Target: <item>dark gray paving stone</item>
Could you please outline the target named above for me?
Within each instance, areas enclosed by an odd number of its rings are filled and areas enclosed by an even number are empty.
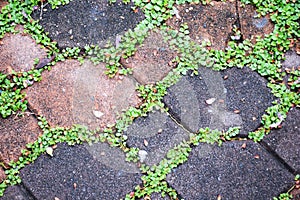
[[[260,125],[261,117],[268,106],[271,106],[274,98],[270,91],[266,86],[267,84],[265,79],[261,77],[256,73],[247,68],[241,69],[234,68],[226,70],[222,72],[215,72],[206,68],[199,68],[199,76],[185,76],[176,84],[168,89],[168,94],[164,97],[164,101],[170,112],[181,124],[194,132],[198,131],[200,128],[209,127],[213,129],[225,130],[230,127],[235,126],[241,127],[241,135],[246,136],[248,132],[256,130]],[[215,97],[215,101],[211,104],[207,104],[207,100]]]
[[[293,183],[294,175],[290,173],[284,168],[282,164],[277,161],[264,149],[258,144],[251,141],[235,141],[225,143],[220,147],[215,145],[201,144],[192,151],[187,162],[174,169],[168,176],[167,180],[171,187],[175,188],[184,199],[195,199],[199,200],[216,199],[220,195],[222,200],[243,199],[249,199],[264,200],[269,199],[288,189]],[[246,148],[242,148],[243,143],[246,143]]]
[[[266,144],[284,160],[296,173],[300,173],[300,109],[299,109],[294,108],[289,111],[287,118],[280,129],[273,130],[262,140],[267,143]]]
[[[121,170],[117,170],[98,159],[94,159],[94,155],[87,150],[84,145],[69,146],[65,144],[59,144],[57,149],[54,152],[54,156],[43,155],[37,159],[34,163],[27,166],[21,171],[21,176],[24,186],[34,195],[36,199],[52,200],[56,197],[62,200],[68,199],[69,200],[82,199],[96,200],[100,199],[107,200],[124,198],[126,194],[132,191],[137,184],[141,184],[140,178],[142,174],[134,173],[128,173]]]
[[[181,142],[189,139],[189,134],[181,128],[165,113],[161,113],[160,111],[155,111],[157,112],[151,113],[146,117],[142,117],[135,120],[134,122],[127,130],[124,134],[128,136],[127,143],[129,147],[136,147],[147,152],[148,153],[144,162],[149,165],[157,164],[164,158],[168,151]]]
[[[142,11],[135,12],[130,8],[134,5],[132,3],[126,4],[120,3],[123,2],[119,0],[114,5],[109,5],[107,0],[85,0],[81,1],[72,1],[68,4],[57,9],[52,10],[50,5],[45,6],[46,11],[41,12],[39,8],[33,15],[34,19],[38,19],[42,16],[40,23],[49,34],[50,38],[58,42],[58,46],[62,48],[67,47],[72,47],[77,46],[82,47],[93,44],[96,45],[104,42],[111,37],[114,38],[117,34],[121,34],[126,30],[134,28],[144,17]]]
[[[227,90],[226,99],[226,105],[227,109],[231,112],[238,110],[240,111],[239,115],[241,116],[243,122],[241,131],[241,135],[247,135],[248,132],[256,130],[261,124],[261,118],[267,108],[272,105],[272,103],[275,99],[271,91],[267,86],[267,81],[256,72],[253,71],[248,68],[239,69],[235,68],[231,68],[222,72],[223,76],[229,76],[225,81],[224,79],[224,84]]]
[[[34,200],[34,197],[27,191],[26,190],[22,185],[19,185],[15,186],[11,186],[6,189],[4,193],[4,196],[0,197],[1,200]]]

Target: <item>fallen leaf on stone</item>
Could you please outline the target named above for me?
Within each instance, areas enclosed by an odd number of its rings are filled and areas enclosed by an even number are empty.
[[[216,98],[211,98],[207,100],[206,99],[206,103],[209,105],[211,105],[214,101],[215,103]]]
[[[241,147],[244,149],[246,148],[246,143],[243,143]]]
[[[221,198],[222,198],[220,194],[219,194],[217,198],[217,200],[221,200]]]
[[[55,197],[54,200],[61,200],[59,198]]]
[[[74,189],[78,188],[77,187],[77,184],[75,182],[73,185]]]
[[[255,155],[254,157],[255,159],[259,159],[261,157],[259,155]]]
[[[234,110],[234,113],[238,114],[239,112],[240,114],[240,110]]]
[[[96,118],[100,118],[105,114],[100,111],[93,110],[93,113]]]
[[[53,151],[52,147],[47,147],[46,149],[46,153],[51,156],[53,156]]]

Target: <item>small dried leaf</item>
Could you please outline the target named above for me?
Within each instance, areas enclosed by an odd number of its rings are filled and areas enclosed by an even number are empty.
[[[147,146],[148,146],[148,141],[144,139],[144,145]]]
[[[259,155],[255,155],[254,157],[255,159],[259,159],[261,157]]]
[[[53,156],[53,148],[51,147],[47,147],[46,149],[46,153],[51,156]]]
[[[234,113],[238,114],[239,112],[240,114],[240,110],[234,110]]]
[[[100,118],[105,114],[100,111],[93,110],[93,113],[96,118]]]
[[[217,196],[217,200],[221,200],[222,198],[220,194]]]
[[[206,99],[206,103],[209,105],[213,103],[214,101],[215,103],[216,98],[211,98],[207,100]]]
[[[246,148],[246,143],[243,143],[241,147],[244,149]]]

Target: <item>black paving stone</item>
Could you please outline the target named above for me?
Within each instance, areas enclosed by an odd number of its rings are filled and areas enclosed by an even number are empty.
[[[132,3],[124,4],[119,0],[114,5],[109,5],[107,0],[85,0],[79,1],[72,1],[68,4],[57,9],[52,10],[50,5],[45,6],[46,11],[41,12],[40,9],[36,10],[33,15],[33,18],[38,19],[42,16],[40,23],[49,34],[50,38],[58,42],[58,46],[61,48],[78,46],[83,48],[85,45],[98,44],[103,46],[108,38],[115,38],[116,35],[121,34],[129,29],[133,29],[144,17],[141,11],[134,13],[131,8],[133,5]]]
[[[240,69],[234,68],[226,70],[222,72],[215,72],[209,69],[203,68],[199,68],[199,76],[185,76],[176,84],[168,89],[168,94],[164,97],[164,101],[170,112],[181,124],[194,132],[198,131],[200,128],[209,127],[214,129],[225,130],[231,126],[241,126],[241,135],[246,136],[248,132],[256,130],[261,124],[261,117],[264,113],[267,107],[271,106],[274,99],[269,88],[266,87],[267,83],[265,79],[261,77],[256,73],[247,68]],[[205,101],[211,98],[216,98],[215,102],[209,106]],[[234,113],[238,111],[240,113]]]
[[[149,165],[158,164],[165,156],[168,151],[177,145],[181,142],[189,139],[189,134],[181,128],[165,113],[161,113],[160,111],[155,111],[157,112],[151,113],[146,117],[136,119],[132,125],[128,127],[127,131],[124,134],[128,136],[127,143],[129,147],[136,147],[141,150],[145,150],[148,154],[144,162]]]
[[[66,199],[71,200],[76,199],[80,200],[87,199],[91,200],[102,199],[107,200],[124,198],[126,194],[132,191],[137,184],[141,184],[140,180],[141,174],[133,173],[127,173],[121,170],[116,170],[107,166],[107,164],[93,158],[93,155],[86,149],[84,145],[69,146],[65,144],[59,144],[57,149],[54,151],[54,155],[51,159],[49,155],[43,155],[37,159],[34,163],[27,166],[21,171],[21,176],[24,186],[34,195],[36,199],[52,200],[56,197],[62,200]]]
[[[225,143],[220,147],[215,145],[201,144],[192,151],[187,162],[176,168],[168,175],[167,180],[171,187],[175,188],[184,199],[197,199],[201,200],[212,199],[217,199],[219,194],[222,200],[243,199],[269,200],[280,193],[289,189],[293,184],[294,175],[284,168],[282,164],[278,162],[264,149],[258,144],[251,141],[235,141]],[[241,147],[244,142],[246,142],[246,148],[244,149]]]
[[[0,197],[1,200],[34,200],[34,197],[29,193],[26,190],[22,185],[18,185],[14,186],[10,186],[5,190],[4,195],[5,196]]]
[[[240,111],[239,115],[241,116],[243,123],[241,133],[241,135],[247,135],[248,132],[256,130],[261,124],[261,118],[267,108],[272,105],[272,103],[275,99],[271,91],[267,86],[267,81],[256,72],[252,71],[248,68],[239,69],[237,68],[233,68],[226,70],[222,73],[224,76],[228,76],[228,79],[224,80],[224,83],[227,90],[226,101],[226,106],[228,110],[232,112],[236,110]]]
[[[289,111],[287,118],[282,124],[282,128],[280,129],[273,130],[262,140],[275,152],[291,167],[292,167],[295,172],[299,174],[300,172],[300,109],[294,108],[293,109]]]

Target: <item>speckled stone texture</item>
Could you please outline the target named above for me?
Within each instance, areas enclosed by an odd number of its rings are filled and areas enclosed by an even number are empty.
[[[125,198],[125,195],[133,191],[135,186],[141,183],[141,174],[135,173],[127,173],[121,170],[116,170],[106,165],[99,160],[95,160],[91,154],[86,149],[83,145],[69,146],[65,144],[59,144],[52,158],[48,155],[43,155],[36,160],[34,164],[29,165],[22,169],[20,175],[26,188],[30,190],[35,199],[52,200],[56,197],[61,200],[68,199],[77,200],[90,199],[102,199],[104,200]]]
[[[168,175],[167,180],[171,187],[175,188],[184,199],[216,199],[220,195],[222,200],[241,199],[255,199],[260,200],[271,199],[292,186],[294,175],[288,172],[281,163],[277,162],[269,153],[258,144],[251,141],[236,141],[224,143],[221,147],[202,144],[192,150],[188,161],[176,168]],[[246,143],[246,148],[242,148],[243,143]]]
[[[42,25],[46,32],[49,32],[49,37],[58,42],[58,46],[61,48],[78,46],[82,48],[86,45],[104,45],[110,38],[114,43],[116,35],[121,35],[129,29],[133,29],[144,17],[142,11],[135,12],[130,8],[134,5],[131,3],[125,4],[120,0],[110,6],[107,0],[85,0],[81,1],[72,1],[68,4],[57,9],[52,10],[50,5],[45,6],[42,15],[39,8],[32,16],[36,19],[40,19],[40,24]]]
[[[10,186],[5,190],[4,195],[3,197],[0,197],[1,200],[35,200],[35,198],[25,189],[23,185],[17,185],[15,186]]]
[[[266,142],[269,147],[278,155],[290,166],[292,167],[295,172],[299,174],[300,172],[300,116],[300,109],[296,108],[293,108],[293,109],[289,111],[287,118],[282,124],[282,128],[274,130],[273,130],[265,137],[263,141]]]
[[[149,113],[148,117],[143,117],[136,119],[132,125],[128,127],[127,131],[124,134],[128,136],[127,145],[130,147],[136,147],[147,152],[148,153],[144,162],[148,165],[152,165],[157,164],[165,157],[168,151],[185,140],[189,140],[189,134],[180,127],[165,113],[161,113],[159,110],[153,113]]]

